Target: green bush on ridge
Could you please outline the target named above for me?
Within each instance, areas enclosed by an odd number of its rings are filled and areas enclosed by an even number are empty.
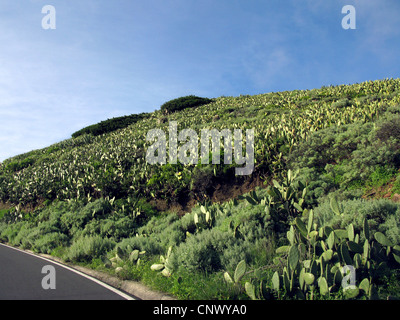
[[[203,105],[213,102],[213,99],[203,98],[192,95],[188,95],[190,96],[186,96],[174,99],[167,102],[162,105],[160,110],[165,113],[171,113],[184,110],[184,109],[197,107]]]
[[[149,113],[143,113],[139,114],[134,114],[127,116],[118,117],[99,122],[98,124],[91,125],[80,130],[72,134],[72,138],[76,138],[80,136],[90,134],[94,136],[102,135],[103,134],[112,132],[124,128],[148,117]]]

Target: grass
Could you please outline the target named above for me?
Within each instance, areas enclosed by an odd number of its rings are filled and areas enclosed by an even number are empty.
[[[8,209],[1,209],[0,212],[0,221],[4,216],[5,214],[9,213],[10,210]]]
[[[382,187],[382,186],[387,184],[395,178],[397,174],[397,170],[393,168],[390,168],[386,166],[378,166],[375,170],[370,176],[366,183],[366,186],[371,187]]]
[[[396,193],[400,194],[400,173],[398,176],[397,174],[396,180],[394,182],[392,191],[394,192],[392,193]]]
[[[360,181],[359,188],[361,188],[365,197],[373,196],[375,198],[379,198],[388,197],[388,195],[392,196],[397,193],[400,193],[400,177],[396,169],[390,168],[386,166],[379,166],[370,176],[368,180],[364,182]]]

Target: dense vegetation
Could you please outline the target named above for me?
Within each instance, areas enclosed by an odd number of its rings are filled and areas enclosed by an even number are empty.
[[[213,101],[212,99],[199,97],[192,95],[188,95],[190,96],[179,97],[181,98],[174,99],[163,104],[160,109],[165,113],[170,113],[183,110],[187,108],[192,108],[211,103]]]
[[[118,117],[99,122],[99,123],[86,127],[72,134],[72,137],[75,138],[85,134],[90,134],[95,136],[100,135],[114,131],[120,129],[125,128],[139,121],[144,119],[149,114],[145,113],[139,114],[134,114],[127,116]]]
[[[166,114],[161,110],[149,114],[129,126],[102,135],[86,134],[6,160],[0,167],[0,240],[31,250],[52,254],[76,263],[84,263],[127,279],[135,279],[184,299],[300,298],[309,299],[368,299],[400,297],[400,205],[390,198],[400,191],[400,80],[389,79],[352,85],[324,87],[320,89],[272,93],[254,96],[220,97],[207,104]],[[251,176],[234,176],[234,165],[186,165],[182,164],[148,165],[145,158],[147,147],[146,134],[150,129],[159,128],[168,133],[169,121],[177,121],[179,129],[190,128],[198,132],[202,129],[255,129],[255,169]],[[353,265],[356,271],[356,288],[340,285],[346,275],[341,273],[345,265]],[[265,182],[241,195],[234,191],[234,186],[254,186],[257,181]]]

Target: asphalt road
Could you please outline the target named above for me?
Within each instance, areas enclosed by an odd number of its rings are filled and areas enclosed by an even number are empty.
[[[132,299],[132,297],[96,280],[70,268],[49,260],[0,244],[0,300],[127,300]]]

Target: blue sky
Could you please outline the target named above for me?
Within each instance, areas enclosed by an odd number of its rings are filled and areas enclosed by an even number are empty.
[[[163,103],[174,98],[191,94],[207,97],[233,96],[299,89],[309,89],[388,78],[400,78],[400,1],[394,0],[191,0],[0,0],[0,161],[12,156],[47,146],[70,137],[72,133],[88,125],[113,117],[156,110]],[[56,30],[42,29],[42,8],[46,5],[53,5],[56,10]],[[342,8],[346,5],[353,5],[356,10],[356,30],[342,29]]]

